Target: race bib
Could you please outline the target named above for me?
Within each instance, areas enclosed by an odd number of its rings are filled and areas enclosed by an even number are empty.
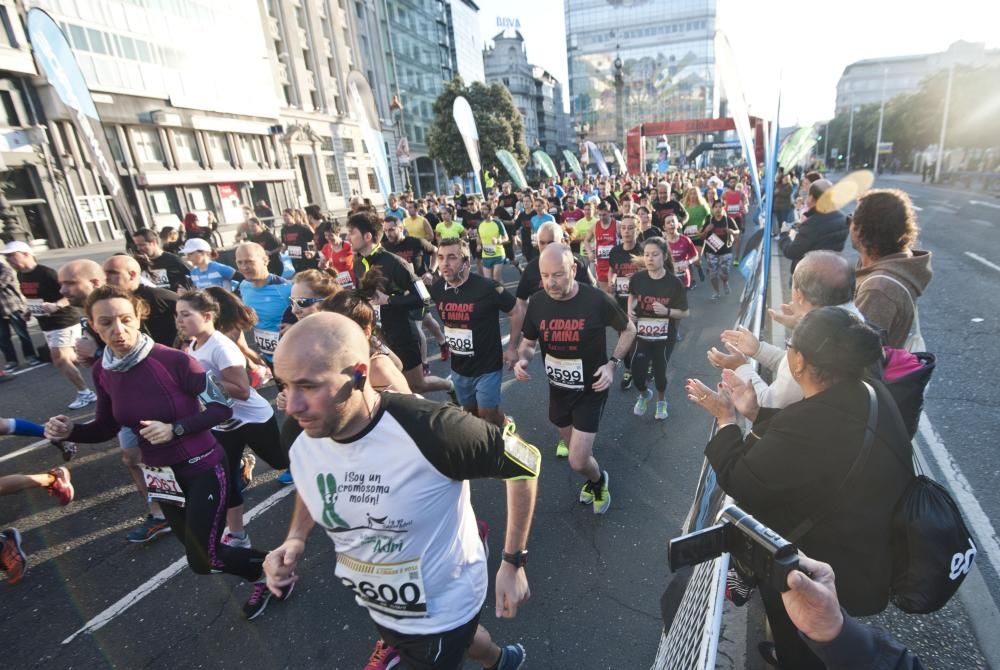
[[[337,276],[338,281],[343,288],[350,289],[354,287],[354,283],[352,278],[350,272],[346,271],[340,271]]]
[[[637,333],[639,337],[649,340],[662,340],[667,339],[669,328],[669,319],[665,318],[640,318],[637,323]]]
[[[303,255],[301,246],[291,245],[287,245],[287,252],[290,258],[301,259]]]
[[[725,207],[728,214],[733,215],[740,216],[742,209],[741,205],[737,203],[738,204],[729,204]]]
[[[455,328],[445,325],[444,332],[451,354],[458,356],[474,356],[473,343],[473,335],[471,329]]]
[[[394,617],[425,617],[427,613],[426,595],[420,569],[420,559],[395,564],[377,564],[360,561],[340,553],[337,557],[335,573],[343,584],[354,591],[359,605]]]
[[[610,252],[613,248],[613,245],[597,245],[597,258],[600,260],[606,260],[609,258]]]
[[[724,247],[725,245],[724,241],[717,236],[713,233],[714,234],[708,236],[705,241],[706,245],[714,251],[718,251]]]
[[[531,237],[531,242],[532,246],[537,247],[537,232],[532,232]]]
[[[615,280],[614,289],[617,296],[627,296],[629,292],[630,282],[630,277],[616,276]]]
[[[699,232],[699,228],[695,225],[691,225],[686,227],[683,232],[686,236],[690,237],[694,237],[698,236]]]
[[[551,385],[572,390],[584,390],[583,366],[582,359],[561,359],[547,354],[544,360],[546,373]]]
[[[167,272],[165,269],[150,269],[149,274],[150,280],[159,288],[165,288],[169,287],[169,280]]]
[[[674,261],[674,265],[676,273],[682,273],[686,271],[689,266],[689,262],[686,260],[678,260]]]
[[[262,354],[273,355],[278,344],[279,334],[277,331],[270,331],[254,328],[254,335],[255,341]]]
[[[171,467],[165,466],[157,467],[149,466],[142,464],[141,468],[147,489],[148,499],[151,503],[155,501],[183,507],[185,503],[184,493]]]
[[[27,299],[26,301],[27,311],[34,316],[47,316],[47,313],[44,308],[44,301],[41,299]]]
[[[496,255],[496,246],[491,244],[483,245],[483,252],[484,256],[492,256]]]

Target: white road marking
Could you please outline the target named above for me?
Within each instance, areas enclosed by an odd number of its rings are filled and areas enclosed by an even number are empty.
[[[187,564],[187,558],[182,556],[141,585],[110,606],[87,622],[84,626],[62,641],[63,645],[70,643],[81,634],[94,632],[103,627],[140,601],[181,571]],[[272,507],[295,490],[295,486],[287,486],[277,491],[245,514],[245,523],[249,523],[256,517]]]
[[[916,211],[923,211],[923,208],[916,205],[911,204],[912,209]]]
[[[951,455],[924,412],[919,420],[919,435],[928,448],[970,526],[978,539],[979,553],[987,558],[996,574],[1000,576],[1000,542],[988,516],[981,506],[970,484]]]
[[[1000,204],[993,203],[975,200],[970,200],[969,203],[973,205],[978,205],[1000,210]]]
[[[965,255],[995,270],[1000,271],[1000,266],[986,259],[979,255],[972,252],[966,251]]]
[[[8,373],[12,376],[18,376],[25,373],[40,369],[46,367],[50,365],[49,363],[41,363],[43,364],[36,365],[15,371]]]
[[[969,221],[978,225],[992,226],[996,225],[991,221],[982,219],[974,218]]]

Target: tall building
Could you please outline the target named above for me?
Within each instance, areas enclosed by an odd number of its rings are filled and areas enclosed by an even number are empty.
[[[885,99],[889,100],[898,95],[915,93],[924,79],[952,65],[963,65],[976,67],[1000,65],[1000,49],[986,49],[984,43],[954,42],[945,52],[858,61],[847,66],[838,82],[835,113],[848,112],[852,105],[857,106],[880,103],[883,98],[883,82]]]
[[[557,161],[559,150],[568,146],[568,121],[563,104],[562,86],[551,74],[542,68],[531,64],[528,59],[523,37],[518,30],[512,33],[502,32],[493,37],[493,45],[486,48],[483,54],[487,82],[498,82],[508,89],[523,120],[526,144],[530,150],[541,148]]]
[[[449,0],[447,7],[453,69],[462,78],[466,85],[476,82],[485,82],[484,64],[482,56],[483,42],[480,29],[478,5],[471,0]]]
[[[572,122],[580,134],[598,143],[614,142],[623,148],[625,139],[616,135],[618,102],[615,81],[615,61],[620,57],[623,79],[621,107],[623,131],[647,121],[663,121],[712,117],[716,97],[714,47],[716,0],[565,0],[565,19]]]

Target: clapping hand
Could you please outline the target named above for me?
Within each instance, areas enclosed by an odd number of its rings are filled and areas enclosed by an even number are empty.
[[[685,389],[689,400],[704,408],[717,419],[720,424],[736,423],[736,409],[731,400],[722,390],[721,385],[719,391],[713,391],[698,379],[688,379],[685,385]]]
[[[743,380],[731,370],[723,370],[722,377],[721,390],[730,400],[738,412],[751,421],[756,420],[759,408],[755,389],[751,383]]]
[[[721,335],[721,340],[723,344],[743,354],[751,357],[755,355],[760,345],[758,338],[745,327],[740,325],[736,330],[724,330]]]
[[[794,329],[802,317],[791,304],[785,303],[780,306],[780,313],[771,308],[768,308],[768,313],[774,321],[782,325],[787,329]]]
[[[747,363],[747,357],[743,354],[727,343],[726,346],[730,349],[730,353],[725,353],[714,347],[708,351],[707,356],[709,361],[714,367],[733,370]]]

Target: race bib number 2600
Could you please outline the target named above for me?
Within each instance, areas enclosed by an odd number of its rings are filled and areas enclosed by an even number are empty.
[[[343,554],[338,554],[335,573],[343,584],[354,591],[359,605],[395,617],[425,617],[427,613],[426,595],[422,578],[419,559],[393,564],[383,564],[369,563],[352,558]]]

